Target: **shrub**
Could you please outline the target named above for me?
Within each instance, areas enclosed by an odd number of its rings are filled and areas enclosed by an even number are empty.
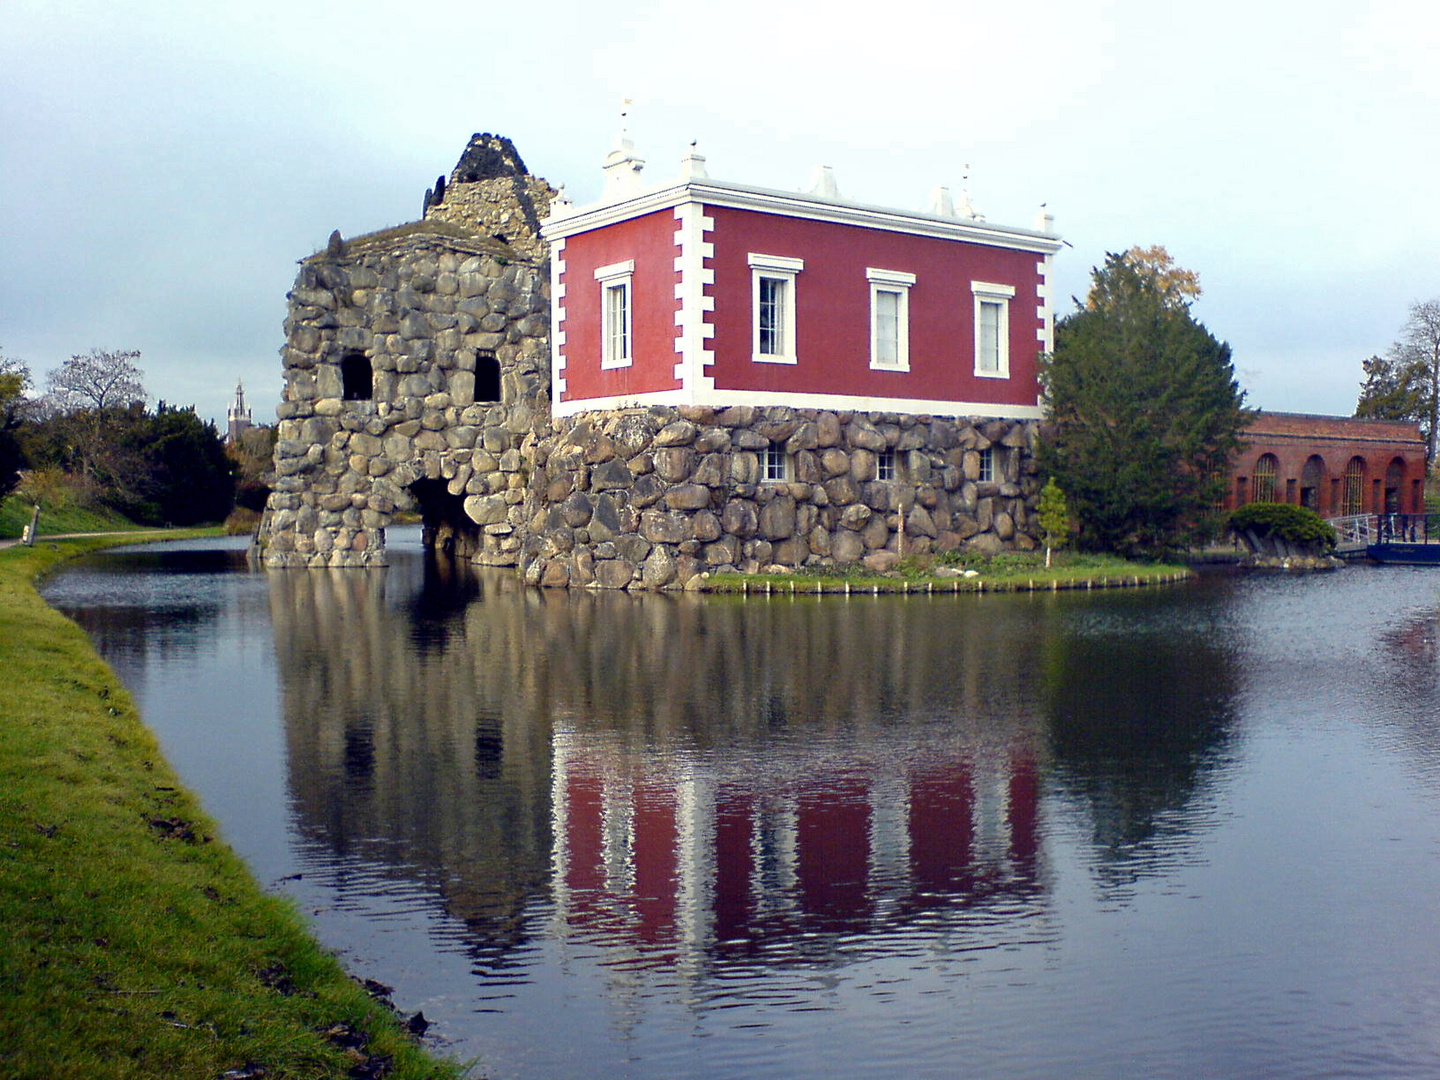
[[[1229,526],[1232,531],[1245,538],[1258,550],[1279,543],[1291,549],[1323,553],[1333,550],[1336,544],[1336,532],[1311,509],[1290,504],[1263,502],[1254,502],[1238,509],[1230,515]]]

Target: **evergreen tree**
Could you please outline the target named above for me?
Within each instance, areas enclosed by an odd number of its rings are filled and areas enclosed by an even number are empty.
[[[29,370],[23,363],[0,356],[0,501],[8,496],[18,482],[20,469],[25,465],[25,456],[17,436],[26,403],[26,393],[30,380]]]
[[[1193,541],[1222,497],[1226,466],[1239,445],[1238,436],[1248,418],[1227,347],[1190,316],[1189,301],[1199,291],[1192,274],[1184,291],[1172,287],[1175,271],[1163,249],[1149,249],[1142,261],[1131,252],[1108,255],[1103,266],[1092,270],[1092,287],[1087,302],[1057,324],[1055,352],[1045,360],[1044,375],[1051,431],[1042,448],[1042,465],[1063,487],[1086,547],[1130,554],[1155,554]]]

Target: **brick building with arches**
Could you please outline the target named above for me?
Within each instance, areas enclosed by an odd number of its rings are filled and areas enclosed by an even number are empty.
[[[1232,464],[1225,503],[1227,511],[1257,500],[1303,505],[1326,517],[1360,514],[1422,513],[1426,469],[1425,440],[1414,422],[1373,420],[1303,414],[1259,412],[1242,435],[1243,443]]]

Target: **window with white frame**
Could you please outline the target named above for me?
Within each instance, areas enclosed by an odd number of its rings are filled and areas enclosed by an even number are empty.
[[[877,369],[903,371],[909,371],[908,334],[908,293],[916,278],[913,273],[867,268],[867,277],[870,283],[871,313],[871,367]]]
[[[790,479],[789,470],[789,458],[782,443],[770,442],[763,452],[761,466],[761,479],[766,482],[785,482]]]
[[[972,281],[972,291],[974,298],[975,346],[975,374],[982,377],[1009,378],[1009,305],[1015,294],[1015,287],[1007,285]]]
[[[789,257],[750,253],[748,259],[752,272],[753,358],[756,362],[797,364],[796,345],[796,279],[803,266],[803,260]]]
[[[893,481],[899,479],[896,451],[888,449],[877,453],[877,464],[876,479],[880,481]]]
[[[632,286],[634,260],[599,267],[593,274],[601,288],[602,342],[601,368],[616,368],[629,366],[632,361]]]
[[[994,449],[988,447],[979,451],[979,463],[977,480],[982,483],[993,482],[995,473],[994,464]]]

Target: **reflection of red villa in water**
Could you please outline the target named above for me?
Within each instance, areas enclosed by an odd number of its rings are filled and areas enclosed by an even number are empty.
[[[1422,513],[1426,446],[1416,423],[1297,414],[1261,412],[1243,433],[1244,444],[1232,466],[1226,501],[1226,510],[1259,500],[1304,505],[1325,517],[1359,514]]]
[[[871,929],[877,918],[903,917],[931,908],[1033,894],[1037,889],[1039,776],[1030,748],[1014,747],[983,765],[965,757],[877,773],[852,771],[759,789],[697,775],[634,775],[639,759],[560,738],[556,742],[554,864],[559,914],[577,931],[666,964],[687,951],[746,952],[765,939],[814,933],[841,934]]]

